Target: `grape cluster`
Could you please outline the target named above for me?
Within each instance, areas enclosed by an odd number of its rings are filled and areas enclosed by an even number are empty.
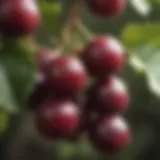
[[[40,48],[35,57],[35,59],[38,67],[35,79],[35,87],[29,98],[29,107],[35,111],[35,124],[37,129],[42,136],[52,139],[60,139],[77,140],[84,132],[87,133],[91,142],[96,149],[102,152],[112,152],[119,151],[125,147],[130,141],[130,130],[127,123],[121,114],[128,106],[129,100],[129,94],[125,84],[116,74],[123,69],[123,66],[125,62],[125,56],[126,50],[119,40],[111,35],[94,37],[84,48],[79,55],[80,56],[63,55],[58,52],[48,48]],[[0,0],[0,33],[4,35],[15,36],[22,36],[33,32],[40,23],[40,14],[35,0]],[[125,0],[85,0],[91,13],[103,18],[108,17],[119,15],[124,10],[125,4]]]
[[[125,49],[121,43],[117,39],[109,35],[107,36],[100,36],[96,37],[86,45],[83,51],[79,55],[79,57],[68,55],[61,55],[55,51],[50,49],[40,49],[36,56],[36,60],[38,64],[38,70],[36,78],[36,86],[30,98],[30,107],[35,109],[35,122],[38,130],[41,135],[46,137],[55,139],[59,138],[63,139],[76,140],[84,133],[88,133],[90,139],[96,149],[106,152],[118,151],[124,148],[128,143],[130,139],[130,133],[129,126],[120,113],[124,111],[128,107],[129,99],[129,94],[125,83],[115,74],[124,68],[123,67],[125,59]]]

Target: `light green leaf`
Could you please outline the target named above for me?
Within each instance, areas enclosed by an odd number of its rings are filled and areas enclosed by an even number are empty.
[[[147,80],[148,86],[151,92],[152,92],[156,95],[160,97],[160,48],[156,48],[150,45],[144,45],[140,47],[138,47],[133,50],[129,58],[129,62],[132,67],[137,71],[140,71],[145,73]]]
[[[44,1],[40,1],[39,4],[41,12],[42,20],[41,26],[42,26],[44,30],[48,32],[50,31],[54,32],[52,31],[56,31],[56,30],[59,26],[59,17],[61,13],[62,10],[61,5],[61,4],[56,2],[52,3],[47,3],[49,2],[42,0]]]
[[[127,46],[132,47],[138,46],[142,44],[148,43],[153,44],[159,46],[160,46],[160,23],[156,22],[158,23],[147,24],[143,23],[133,23],[126,25],[122,31],[121,35],[120,36],[122,40]]]
[[[62,159],[60,160],[66,159],[64,160],[68,159],[71,159],[73,156],[76,148],[75,147],[73,144],[65,141],[58,141],[60,142],[56,143],[56,148],[58,159]]]
[[[7,111],[6,113],[6,110],[1,109],[0,112],[0,134],[4,132],[6,129],[8,125],[9,115]]]
[[[19,39],[14,39],[16,38],[11,39],[7,38],[8,39],[5,39],[1,50],[0,53],[0,62],[4,69],[10,85],[13,93],[13,97],[15,98],[17,103],[18,103],[19,107],[23,107],[26,106],[27,102],[28,96],[33,86],[35,73],[35,65],[33,59],[33,57],[23,40]],[[13,103],[11,102],[13,101],[9,102],[7,103]],[[7,100],[10,101],[10,99]]]
[[[145,16],[146,16],[150,13],[151,9],[151,5],[148,0],[130,0],[130,2],[132,6],[140,15]]]
[[[6,76],[5,72],[4,71],[4,67],[3,69],[1,65],[0,68],[0,91],[1,89],[0,94],[0,108],[6,110],[10,112],[10,111],[13,112],[17,111],[17,104],[14,98],[13,90],[12,89],[7,77]]]

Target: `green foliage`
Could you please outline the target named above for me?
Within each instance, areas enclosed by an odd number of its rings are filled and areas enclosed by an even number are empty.
[[[88,142],[87,138],[88,137],[84,138],[76,142],[59,142],[55,144],[56,152],[56,157],[57,159],[66,160],[75,159],[79,160],[86,159],[91,160],[94,156],[94,159],[98,159],[99,158],[99,154],[97,152],[93,152],[93,149],[90,143]]]
[[[130,24],[125,27],[121,34],[121,37],[123,41],[127,46],[131,48],[130,51],[129,61],[128,61],[130,64],[135,70],[136,71],[144,73],[146,76],[147,83],[150,90],[152,92],[157,96],[160,96],[160,72],[159,68],[160,56],[160,35],[157,33],[160,33],[160,24],[158,23],[144,24],[137,23],[133,24]]]
[[[8,77],[7,77],[3,67],[1,65],[0,70],[0,86],[1,90],[0,103],[0,108],[2,108],[8,111],[15,111],[13,112],[17,111],[17,105],[14,95],[13,91],[11,87],[11,84],[9,82]]]
[[[6,129],[8,120],[9,113],[14,113],[22,111],[27,105],[28,96],[32,89],[32,88],[34,81],[35,66],[32,57],[33,57],[29,50],[27,49],[28,47],[25,41],[20,39],[11,38],[11,39],[7,38],[2,40],[2,42],[0,52],[0,90],[1,88],[0,97],[0,133]]]
[[[59,3],[48,3],[47,1],[43,0],[42,0],[39,2],[39,6],[41,11],[42,21],[41,25],[46,32],[56,32],[56,30],[60,27],[58,21],[59,23],[59,18],[61,11],[62,7],[61,9],[61,4]]]
[[[123,42],[129,47],[134,47],[140,45],[142,45],[146,43],[150,43],[154,45],[160,46],[160,34],[159,36],[160,30],[160,24],[159,22],[153,23],[130,23],[125,26],[122,31],[121,36],[120,36]]]
[[[149,88],[152,92],[158,96],[160,96],[160,71],[159,67],[160,57],[160,49],[158,48],[152,47],[148,45],[143,45],[143,46],[135,48],[131,54],[129,60],[129,62],[133,68],[137,71],[140,71],[145,73],[147,81]]]
[[[149,16],[150,13],[154,10],[157,5],[160,5],[160,1],[158,0],[132,0],[128,1],[130,2],[132,9],[133,7],[135,11],[140,15],[145,17]]]
[[[148,16],[151,10],[151,3],[149,1],[145,0],[130,0],[130,3],[135,10],[136,11],[141,15],[144,16]]]
[[[11,108],[18,111],[23,108],[27,105],[27,101],[28,95],[31,90],[33,84],[35,67],[34,63],[32,59],[32,55],[28,49],[26,48],[28,47],[25,41],[21,40],[11,39],[5,38],[3,41],[2,47],[0,51],[0,62],[2,66],[2,73],[1,78],[4,84],[3,89],[4,87],[4,92],[2,89],[2,94],[7,93],[4,95],[8,96],[9,101],[6,96],[6,105],[2,104],[5,105],[4,108]],[[17,105],[14,105],[16,101]],[[4,76],[5,74],[6,78]]]
[[[9,119],[9,115],[7,111],[3,109],[1,109],[0,112],[0,134],[4,132],[7,127],[8,119]]]

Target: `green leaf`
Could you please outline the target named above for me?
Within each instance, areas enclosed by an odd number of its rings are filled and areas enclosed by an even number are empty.
[[[0,112],[0,134],[4,132],[6,129],[8,125],[9,115],[7,111],[6,113],[6,110],[1,109]]]
[[[17,105],[15,100],[14,98],[13,89],[12,91],[11,86],[9,82],[7,77],[6,76],[5,71],[4,73],[4,69],[1,65],[0,68],[0,86],[1,90],[0,95],[0,108],[2,109],[6,109],[4,110],[15,112],[16,110]],[[0,113],[1,115],[1,111]],[[1,122],[0,124],[1,126]]]
[[[96,160],[97,159],[99,158],[99,156],[98,152],[93,152],[93,147],[91,143],[89,142],[87,138],[89,137],[86,138],[85,136],[85,138],[80,140],[77,146],[75,153],[78,158],[76,159],[80,160],[87,159],[92,159],[93,156]]]
[[[127,46],[132,47],[138,46],[142,44],[149,43],[159,46],[160,46],[160,35],[157,33],[160,33],[160,23],[156,22],[158,23],[147,24],[141,23],[133,23],[126,25],[122,31],[122,32],[120,36],[122,40]]]
[[[61,23],[61,18],[60,18],[62,10],[62,6],[61,3],[55,1],[53,2],[49,2],[45,0],[42,0],[38,1],[38,2],[41,13],[41,22],[42,20],[41,24],[36,31],[36,40],[39,44],[46,45],[50,44],[53,48],[53,44],[55,44],[57,39],[57,36],[59,32],[60,28],[62,21]]]
[[[158,0],[148,0],[151,4],[156,5],[160,5],[160,1]]]
[[[61,4],[56,2],[52,3],[47,3],[49,2],[42,0],[44,1],[40,1],[39,4],[42,16],[42,24],[41,24],[44,30],[48,32],[48,31],[52,31],[52,32],[56,30],[59,26],[59,17],[61,13],[62,9],[61,8]]]
[[[151,9],[151,5],[149,1],[147,0],[130,0],[130,2],[132,6],[140,15],[145,16],[146,16],[150,13]]]
[[[153,46],[149,45],[144,45],[142,46],[135,48],[137,49],[132,50],[132,52],[129,58],[129,62],[132,67],[137,71],[141,71],[141,72],[145,73],[147,79],[147,83],[149,88],[151,92],[155,94],[155,95],[160,97],[160,48],[157,48]]]
[[[75,147],[73,144],[65,141],[60,141],[56,143],[57,158],[58,159],[64,160],[63,159],[65,160],[68,159],[71,159],[73,156],[76,148]]]
[[[17,40],[13,38],[14,39],[9,39],[7,38],[4,42],[0,54],[0,62],[2,65],[5,71],[9,81],[11,87],[13,92],[13,96],[16,100],[18,104],[20,107],[24,107],[27,103],[28,95],[30,92],[33,86],[34,81],[35,67],[34,62],[32,58],[32,55],[27,48],[27,46],[24,42],[24,41],[19,39]]]

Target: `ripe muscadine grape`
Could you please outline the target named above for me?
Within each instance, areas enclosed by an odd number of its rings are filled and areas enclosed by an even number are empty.
[[[97,150],[103,153],[113,153],[118,152],[125,148],[129,143],[131,139],[130,130],[130,129],[127,123],[124,118],[119,115],[114,115],[110,116],[103,116],[99,118],[95,125],[93,125],[89,132],[90,138],[93,145]]]
[[[117,39],[112,36],[100,36],[95,38],[91,41],[89,43],[82,52],[81,56],[82,60],[86,66],[87,70],[88,68],[88,73],[89,73],[93,76],[97,77],[102,76],[120,71],[123,67],[125,59],[125,50],[123,46]]]
[[[116,16],[120,14],[124,11],[126,4],[126,0],[86,0],[88,5],[89,10],[95,15],[99,17],[106,18]]]
[[[36,113],[36,125],[39,132],[43,135],[50,138],[65,138],[69,137],[73,135],[78,132],[77,131],[79,126],[80,120],[80,111],[77,105],[71,101],[65,100],[61,100],[55,99],[57,100],[48,100],[41,104],[40,105],[37,110]]]
[[[87,74],[84,66],[82,62],[78,58],[71,56],[61,56],[55,59],[56,60],[51,61],[46,72],[46,77],[48,77],[48,82],[53,90],[57,93],[55,94],[69,95],[73,95],[77,94],[83,90],[84,89],[85,89],[87,82]]]
[[[40,23],[40,13],[39,11],[35,0],[8,0],[1,2],[0,9],[0,32],[5,35],[10,36],[22,36],[28,34],[32,32],[37,28]]]
[[[98,80],[97,81],[90,89],[89,92],[87,106],[91,109],[95,110],[100,113],[107,114],[121,112],[125,110],[128,106],[129,100],[129,95],[128,90],[125,84],[121,79],[114,75],[110,75],[102,78]]]

